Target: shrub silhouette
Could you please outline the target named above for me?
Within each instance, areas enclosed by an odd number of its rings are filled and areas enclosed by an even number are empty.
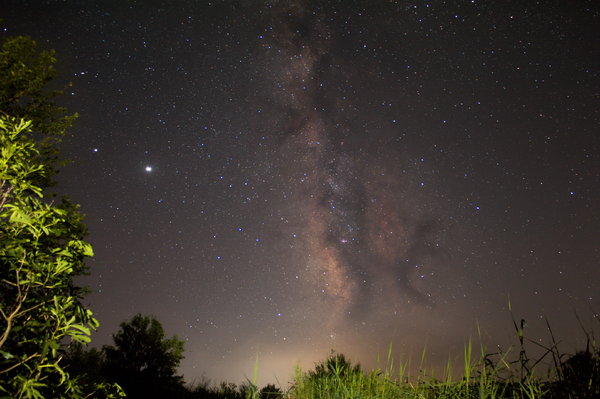
[[[596,398],[600,397],[600,360],[598,353],[594,353],[588,348],[584,351],[579,351],[574,355],[560,365],[562,376],[562,380],[559,385],[562,391],[571,395],[576,395],[577,398]]]
[[[283,393],[281,389],[272,384],[269,384],[265,386],[259,391],[259,399],[280,399],[283,397]]]
[[[352,365],[350,361],[341,353],[337,354],[333,353],[315,366],[315,371],[308,371],[308,379],[314,380],[336,376],[343,380],[362,374],[362,370],[360,364]]]

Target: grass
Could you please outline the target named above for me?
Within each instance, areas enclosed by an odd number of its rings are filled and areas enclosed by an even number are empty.
[[[570,356],[560,353],[548,321],[547,323],[551,338],[551,347],[545,347],[525,337],[524,332],[526,325],[524,320],[517,322],[513,316],[512,320],[518,339],[518,345],[506,351],[498,351],[491,353],[481,344],[479,357],[473,357],[474,350],[471,339],[465,344],[463,368],[457,377],[449,360],[441,378],[435,378],[434,374],[424,371],[425,351],[421,357],[421,370],[417,376],[410,376],[410,359],[395,365],[390,344],[386,366],[364,373],[358,365],[353,365],[342,355],[332,353],[327,359],[316,365],[315,370],[306,372],[296,367],[293,385],[284,395],[287,399],[347,399],[370,398],[386,399],[409,398],[525,398],[529,399],[538,398],[550,399],[557,398],[600,398],[600,354],[596,345],[593,333],[588,333],[580,322],[587,338],[586,349]],[[543,349],[541,357],[535,359],[528,356],[526,345],[535,345]],[[548,370],[542,371],[542,364],[549,365]]]
[[[392,345],[390,345],[385,366],[369,371],[362,371],[360,364],[353,364],[342,354],[333,353],[315,366],[314,370],[305,371],[297,364],[291,387],[286,390],[270,385],[260,390],[250,380],[241,385],[237,391],[234,384],[222,383],[220,388],[198,389],[193,397],[202,397],[236,399],[392,399],[408,398],[423,399],[465,398],[492,399],[509,398],[526,399],[541,398],[545,399],[564,398],[600,398],[600,354],[596,345],[593,332],[587,332],[579,320],[587,339],[586,348],[573,355],[561,354],[549,324],[551,345],[546,347],[526,338],[524,332],[526,325],[524,320],[517,322],[513,316],[512,320],[519,343],[506,351],[489,352],[481,343],[478,349],[481,356],[475,357],[471,339],[464,345],[464,359],[461,370],[453,370],[450,360],[439,378],[425,370],[425,349],[422,353],[419,375],[410,375],[411,359],[396,363],[392,356]],[[526,349],[528,345],[534,345],[544,350],[539,358],[530,358]],[[543,365],[549,369],[543,372]]]

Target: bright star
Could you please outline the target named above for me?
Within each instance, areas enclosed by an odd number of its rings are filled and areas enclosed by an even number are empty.
[[[146,166],[145,170],[148,172],[151,172],[152,171],[152,167],[150,166]]]

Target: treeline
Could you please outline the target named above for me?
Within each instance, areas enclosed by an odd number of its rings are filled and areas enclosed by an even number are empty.
[[[246,399],[250,397],[265,399],[276,399],[282,396],[282,390],[274,385],[268,385],[260,389],[248,381],[238,386],[233,383],[222,382],[219,386],[210,386],[210,381],[205,380],[196,384],[186,385],[182,376],[177,375],[177,369],[183,356],[184,342],[178,339],[177,335],[167,339],[162,324],[154,317],[137,314],[129,321],[121,323],[120,329],[113,337],[114,345],[104,345],[100,351],[94,348],[86,349],[81,343],[73,342],[65,352],[62,361],[62,367],[73,378],[77,379],[83,388],[82,394],[97,397],[102,396],[95,387],[102,386],[113,386],[117,384],[123,389],[128,398],[143,398],[147,399],[158,398],[179,398]]]

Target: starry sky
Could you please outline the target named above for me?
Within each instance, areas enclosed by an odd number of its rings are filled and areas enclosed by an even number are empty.
[[[89,277],[80,280],[94,291],[85,301],[102,324],[93,337],[94,347],[109,344],[120,323],[139,312],[156,315],[167,331],[187,341],[180,371],[189,383],[202,377],[238,383],[253,376],[258,357],[258,385],[279,381],[285,387],[295,362],[308,369],[334,349],[369,368],[386,357],[391,342],[396,360],[411,358],[418,364],[425,346],[427,367],[437,367],[462,354],[464,343],[480,329],[485,344],[505,350],[516,343],[508,301],[517,320],[527,320],[526,336],[543,345],[550,345],[545,316],[565,354],[586,346],[575,312],[590,329],[600,306],[600,124],[600,5],[594,1],[245,1],[168,0],[164,1],[6,0],[1,11],[3,36],[30,35],[42,49],[56,49],[59,73],[51,87],[66,89],[60,104],[81,115],[62,146],[64,156],[75,161],[59,173],[57,190],[81,205],[95,252]]]

